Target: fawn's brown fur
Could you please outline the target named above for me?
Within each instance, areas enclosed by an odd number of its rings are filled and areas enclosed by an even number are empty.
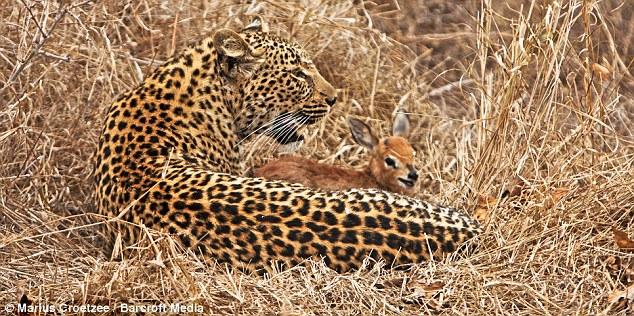
[[[300,183],[309,187],[330,190],[344,190],[354,188],[376,188],[403,194],[412,195],[418,178],[417,171],[413,166],[415,151],[407,139],[409,135],[409,122],[406,115],[400,112],[396,115],[393,125],[393,135],[379,139],[374,135],[370,127],[362,121],[349,117],[348,122],[353,139],[359,144],[370,150],[369,162],[362,170],[357,170],[318,162],[314,160],[297,156],[283,156],[256,169],[254,173],[256,177]]]

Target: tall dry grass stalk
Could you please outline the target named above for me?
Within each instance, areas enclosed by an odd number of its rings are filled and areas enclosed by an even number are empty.
[[[618,227],[634,235],[634,155],[633,6],[627,1],[491,1],[452,3],[441,1],[265,1],[251,2],[205,1],[179,2],[53,1],[10,0],[0,11],[0,305],[16,302],[24,293],[36,303],[103,304],[115,307],[120,304],[197,303],[209,314],[324,315],[514,314],[558,315],[632,312],[607,303],[607,294],[626,287],[606,264],[606,258],[633,259],[615,246],[609,228]],[[129,255],[109,257],[112,244],[99,233],[104,219],[94,216],[90,162],[106,107],[119,94],[131,88],[173,52],[220,27],[239,27],[254,13],[266,17],[275,32],[300,42],[311,52],[322,74],[340,90],[340,101],[328,118],[307,132],[309,139],[298,153],[330,162],[358,166],[366,160],[362,150],[351,141],[345,123],[346,115],[364,116],[373,126],[387,130],[397,106],[411,114],[419,170],[427,176],[419,197],[463,208],[473,214],[483,210],[475,207],[482,196],[492,201],[482,216],[486,231],[478,240],[477,250],[469,256],[422,263],[406,271],[386,269],[373,261],[360,271],[339,275],[315,261],[262,278],[240,274],[222,266],[207,266],[167,237],[150,232]],[[276,149],[264,142],[246,144],[245,155],[256,158],[245,163],[248,168],[274,156]],[[496,198],[506,191],[511,192],[507,199]]]

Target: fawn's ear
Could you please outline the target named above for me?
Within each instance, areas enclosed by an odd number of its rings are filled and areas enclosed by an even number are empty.
[[[348,123],[352,136],[356,143],[367,148],[367,149],[372,150],[378,144],[378,139],[373,134],[370,127],[365,123],[360,120],[350,117],[348,117]]]
[[[246,32],[255,32],[268,33],[269,29],[268,25],[261,16],[257,15],[251,20],[251,22],[241,31]]]
[[[396,113],[393,124],[393,130],[392,132],[393,136],[399,136],[407,139],[409,137],[410,131],[410,123],[408,118],[406,114],[400,111]]]

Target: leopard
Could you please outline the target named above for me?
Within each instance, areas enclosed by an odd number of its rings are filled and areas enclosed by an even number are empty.
[[[320,260],[333,270],[343,272],[359,269],[370,259],[391,267],[405,266],[455,253],[481,232],[481,225],[463,211],[376,189],[354,189],[343,191],[312,189],[299,184],[242,176],[240,141],[253,134],[266,136],[281,144],[293,144],[304,140],[300,131],[320,121],[329,114],[337,102],[337,89],[322,76],[308,53],[297,42],[270,32],[267,24],[259,15],[240,30],[221,28],[177,53],[148,75],[139,85],[120,95],[107,109],[95,156],[94,180],[96,184],[97,214],[119,221],[110,230],[129,245],[140,239],[139,229],[145,227],[171,236],[184,248],[203,258],[248,272],[269,271],[272,266],[291,267],[313,260]]]

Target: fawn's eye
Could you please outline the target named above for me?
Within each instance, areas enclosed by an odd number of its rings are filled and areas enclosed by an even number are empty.
[[[386,157],[384,161],[385,161],[386,166],[396,169],[397,168],[396,161],[392,158],[390,157]]]

